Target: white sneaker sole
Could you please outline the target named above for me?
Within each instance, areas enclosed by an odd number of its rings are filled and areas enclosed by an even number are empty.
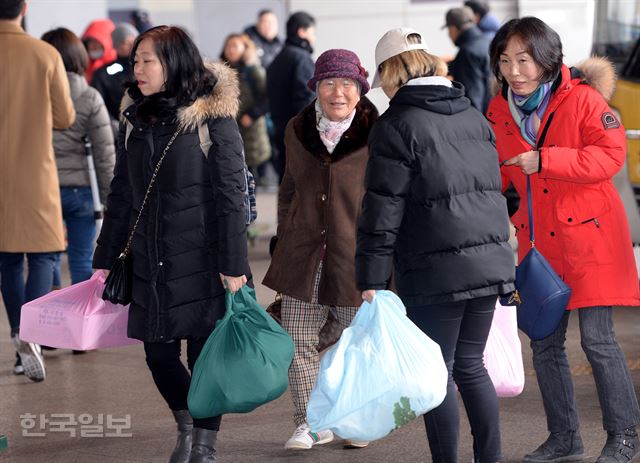
[[[310,450],[313,446],[320,445],[332,442],[334,439],[334,435],[332,434],[325,438],[313,443],[308,446],[301,442],[297,441],[286,441],[284,448],[287,450]]]
[[[46,376],[44,361],[35,344],[22,341],[17,338],[14,338],[14,343],[19,356],[20,356],[22,366],[24,370],[24,374],[31,380],[35,382],[39,382],[44,380]]]
[[[358,449],[367,447],[370,443],[367,441],[358,441],[344,440],[343,445],[344,449]]]

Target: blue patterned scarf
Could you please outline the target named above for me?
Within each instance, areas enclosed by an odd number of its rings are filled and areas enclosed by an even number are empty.
[[[508,104],[513,118],[520,128],[522,136],[531,146],[535,146],[541,121],[547,108],[551,95],[551,88],[554,82],[548,82],[538,86],[536,90],[528,96],[521,96],[514,94],[510,88],[508,88]]]

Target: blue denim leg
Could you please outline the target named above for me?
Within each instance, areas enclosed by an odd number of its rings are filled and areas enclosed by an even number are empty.
[[[605,430],[612,432],[619,432],[640,422],[640,410],[628,367],[623,353],[615,338],[611,307],[591,307],[578,309],[582,347],[592,368],[603,417],[603,426]]]
[[[52,285],[54,287],[60,288],[62,286],[61,275],[61,267],[62,253],[57,253],[56,255],[56,259],[54,267],[54,271]]]
[[[25,300],[24,263],[24,253],[0,253],[0,287],[10,326],[12,336],[18,333],[20,321],[20,310]]]
[[[87,280],[92,276],[92,259],[96,230],[96,224],[94,215],[92,194],[90,187],[61,187],[61,193],[63,217],[66,224],[68,244],[67,252],[72,284]]]
[[[24,278],[24,253],[0,253],[0,267],[1,289],[11,328],[11,334],[14,335],[18,333],[20,321],[20,312],[22,305],[46,294],[51,290],[56,253],[30,253],[26,254],[28,262],[28,272],[26,284]]]
[[[574,386],[572,380],[568,360],[565,349],[566,331],[570,312],[566,311],[557,329],[548,337],[538,341],[531,341],[531,346],[533,353],[533,361],[547,419],[547,426],[549,431],[555,433],[562,433],[570,431],[577,431],[579,427],[579,420],[575,400]]]

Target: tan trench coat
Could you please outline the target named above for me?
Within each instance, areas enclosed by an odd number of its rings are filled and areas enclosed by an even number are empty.
[[[75,112],[70,95],[69,85],[61,56],[52,46],[25,33],[18,25],[5,21],[0,22],[0,252],[50,252],[65,250],[60,196],[57,170],[52,144],[52,129],[66,129],[74,122]]]

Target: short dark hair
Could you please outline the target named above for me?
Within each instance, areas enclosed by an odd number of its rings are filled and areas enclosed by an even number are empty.
[[[83,76],[88,64],[88,57],[87,52],[81,40],[71,31],[65,28],[58,28],[46,32],[42,35],[41,39],[56,48],[62,57],[66,71],[78,74]]]
[[[132,60],[135,60],[135,55],[138,47],[143,40],[152,39],[155,51],[159,58],[166,76],[165,88],[163,97],[168,105],[176,108],[190,105],[200,96],[211,93],[217,81],[214,75],[207,69],[196,45],[186,32],[181,27],[161,25],[150,29],[139,35],[134,42],[131,53]],[[135,81],[127,84],[129,95],[136,101],[144,98]]]
[[[498,80],[502,81],[500,70],[500,57],[506,48],[510,39],[515,36],[519,37],[525,45],[527,52],[542,69],[541,82],[548,82],[554,80],[560,72],[563,62],[562,44],[559,35],[543,21],[535,17],[524,17],[510,20],[498,30],[490,45],[490,59],[493,72]]]
[[[275,14],[273,10],[269,9],[263,9],[259,11],[257,17],[260,18],[265,15],[268,14]]]
[[[474,13],[481,18],[485,16],[490,10],[488,3],[486,2],[474,0],[464,1],[464,5],[472,9]]]
[[[16,19],[20,14],[22,10],[24,4],[24,0],[0,0],[0,20],[9,20]]]
[[[293,38],[297,37],[297,33],[299,28],[307,29],[310,27],[315,26],[315,21],[314,17],[303,11],[302,11],[291,14],[287,21],[286,28],[287,38]]]

